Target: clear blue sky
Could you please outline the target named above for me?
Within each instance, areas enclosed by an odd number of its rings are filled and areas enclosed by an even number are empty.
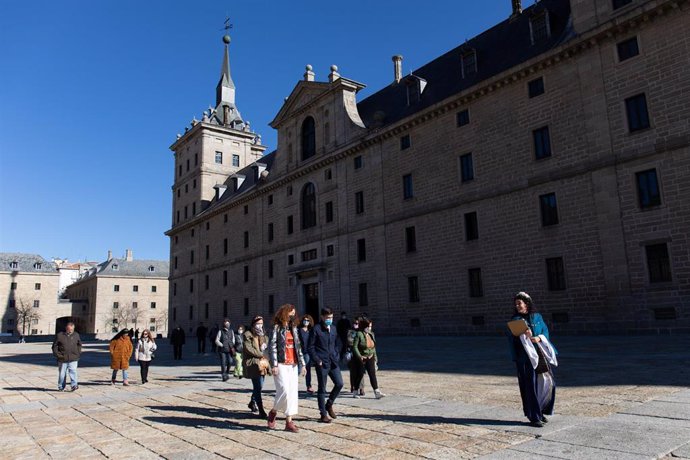
[[[345,2],[264,0],[191,2],[154,0],[74,1],[8,1],[0,3],[0,252],[26,252],[75,260],[103,260],[110,248],[118,258],[130,247],[136,258],[168,259],[168,240],[163,233],[171,223],[171,187],[173,179],[173,157],[168,148],[190,120],[214,103],[222,56],[222,25],[227,13],[233,23],[230,57],[239,110],[271,150],[276,146],[276,134],[268,125],[309,64],[313,65],[317,80],[325,81],[331,64],[338,64],[341,75],[367,84],[359,100],[392,81],[392,54],[402,54],[405,74],[510,16],[511,0],[357,1]]]

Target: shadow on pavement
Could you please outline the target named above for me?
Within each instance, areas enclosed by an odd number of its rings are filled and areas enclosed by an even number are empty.
[[[422,424],[432,425],[437,424],[476,425],[488,425],[495,426],[499,425],[514,426],[523,424],[529,427],[529,423],[521,421],[501,420],[466,418],[445,417],[437,416],[407,415],[399,414],[348,414],[349,417],[379,421],[387,421],[399,423]]]
[[[231,411],[218,408],[210,408],[186,406],[158,406],[152,405],[147,407],[147,409],[164,412],[182,412],[189,415],[194,415],[198,417],[158,416],[145,416],[143,419],[153,422],[171,425],[198,427],[206,427],[237,430],[240,429],[247,429],[255,431],[267,431],[266,427],[240,423],[236,420],[260,420],[260,418],[248,412]]]

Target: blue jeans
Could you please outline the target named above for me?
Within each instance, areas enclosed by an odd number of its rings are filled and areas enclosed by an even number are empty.
[[[128,371],[127,369],[123,369],[122,372],[123,380],[126,381],[128,380]],[[115,381],[117,376],[118,370],[116,369],[112,371],[112,376],[111,380]]]
[[[233,355],[229,352],[224,352],[220,351],[221,370],[222,378],[225,380],[229,378],[230,374],[230,369],[234,362]]]
[[[263,386],[264,380],[264,376],[257,377],[251,378],[253,389],[251,398],[251,402],[255,402],[259,407],[263,407],[261,391]]]
[[[328,398],[328,403],[333,404],[343,386],[343,381],[340,369],[336,363],[332,363],[330,368],[326,368],[318,366],[318,362],[315,368],[318,384],[318,405],[321,416],[327,415],[326,408],[326,391],[327,379],[329,376],[333,383],[333,386]]]
[[[77,373],[78,361],[72,361],[66,362],[59,363],[58,389],[60,390],[64,389],[66,380],[66,375],[68,371],[69,373],[71,388],[75,388],[78,384],[78,377]]]

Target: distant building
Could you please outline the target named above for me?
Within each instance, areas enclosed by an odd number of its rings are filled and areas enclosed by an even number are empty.
[[[225,316],[246,324],[254,314],[270,315],[284,302],[296,304],[298,313],[315,315],[325,306],[355,314],[368,312],[379,331],[403,334],[482,334],[504,332],[515,292],[529,291],[548,322],[561,332],[579,333],[690,330],[690,262],[690,8],[685,0],[542,0],[524,9],[514,0],[512,16],[404,76],[401,56],[393,56],[392,82],[359,102],[356,95],[365,85],[341,76],[334,65],[325,81],[318,81],[310,65],[270,125],[279,133],[277,149],[264,156],[259,136],[247,127],[235,105],[235,86],[230,76],[227,36],[215,107],[190,125],[170,147],[175,156],[170,237],[170,320],[191,333],[199,321],[215,321]]]
[[[125,327],[131,328],[146,329],[158,334],[167,335],[168,313],[168,285],[169,267],[167,261],[151,260],[135,260],[131,250],[127,250],[124,259],[110,258],[88,271],[75,283],[67,287],[65,296],[74,302],[80,302],[87,306],[84,312],[82,329],[86,332],[95,334],[99,338],[109,338],[117,331]]]
[[[78,262],[72,263],[67,260],[57,259],[52,259],[60,275],[58,290],[58,294],[61,298],[65,294],[67,286],[68,286],[79,280],[82,276],[97,265],[97,262]]]

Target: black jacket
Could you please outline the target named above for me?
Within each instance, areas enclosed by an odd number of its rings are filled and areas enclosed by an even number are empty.
[[[172,331],[171,335],[170,342],[173,345],[184,345],[186,341],[185,333],[183,329],[179,328],[177,328]]]
[[[68,334],[64,332],[59,332],[52,346],[53,355],[57,358],[58,363],[76,361],[80,358],[82,346],[79,334],[75,332]]]

